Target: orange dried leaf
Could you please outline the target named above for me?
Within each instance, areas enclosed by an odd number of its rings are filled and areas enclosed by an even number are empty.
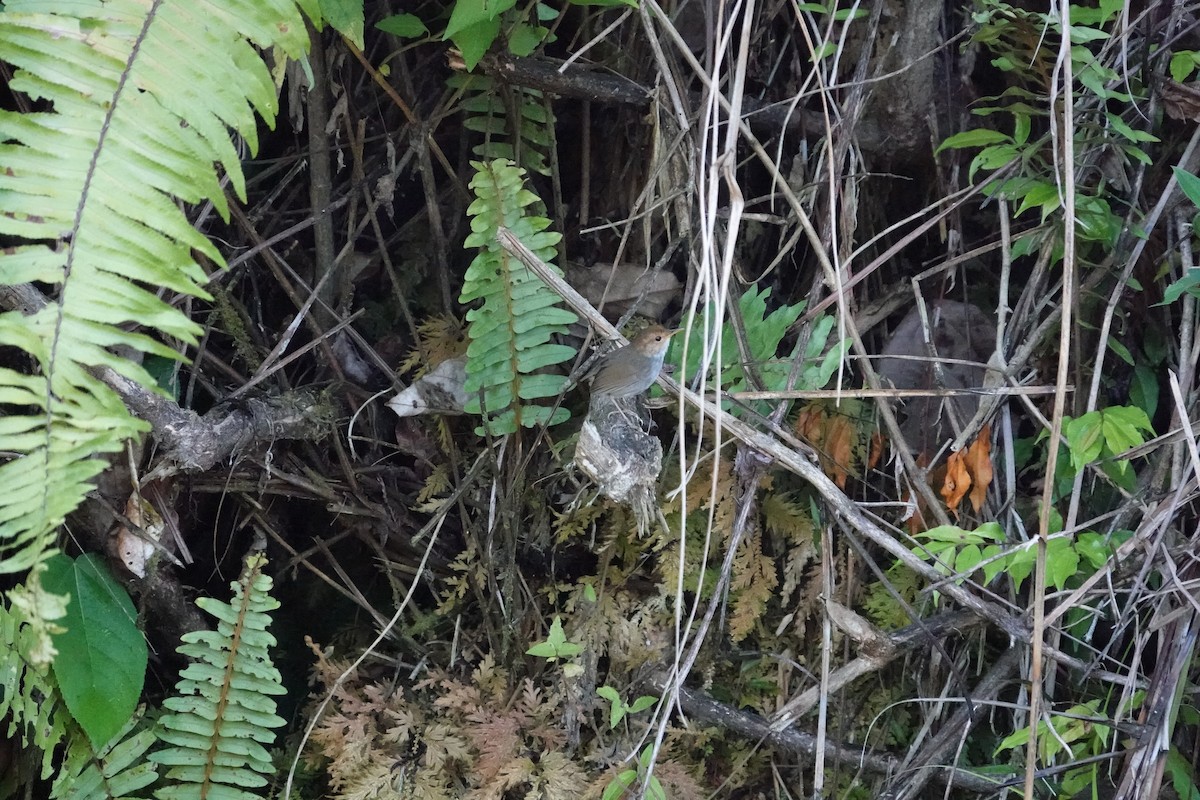
[[[825,445],[825,452],[829,457],[830,462],[825,471],[834,481],[840,489],[845,490],[847,480],[852,457],[852,444],[854,432],[850,419],[844,416],[836,416],[829,419],[828,434]]]
[[[818,404],[812,404],[801,410],[793,426],[799,436],[814,446],[820,454],[820,467],[843,491],[850,473],[854,447],[858,432],[854,418],[838,413],[830,413],[828,409]]]
[[[821,407],[814,404],[802,409],[796,419],[794,427],[798,435],[807,440],[814,443],[820,443],[824,438],[825,416]]]
[[[971,504],[975,512],[979,513],[985,501],[987,490],[993,478],[994,473],[990,458],[990,429],[985,425],[977,438],[967,450],[965,461],[967,470],[973,480],[973,484],[970,493]]]
[[[940,492],[949,510],[957,514],[957,508],[971,486],[972,481],[965,464],[965,453],[960,450],[949,457],[946,466],[946,475]]]

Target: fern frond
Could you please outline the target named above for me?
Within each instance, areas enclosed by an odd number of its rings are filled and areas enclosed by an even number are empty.
[[[110,0],[101,4],[55,0],[11,0],[0,13],[0,59],[16,68],[8,88],[36,101],[41,111],[24,114],[0,110],[0,234],[18,242],[0,252],[0,282],[11,285],[38,282],[55,290],[51,303],[31,314],[0,313],[0,342],[22,349],[34,365],[34,376],[0,368],[0,451],[19,454],[0,467],[0,572],[24,571],[42,558],[58,525],[79,504],[106,463],[99,458],[147,428],[128,413],[116,393],[94,375],[93,368],[106,367],[149,388],[155,383],[142,367],[110,350],[117,345],[174,359],[180,357],[161,337],[194,343],[198,327],[152,291],[157,287],[204,298],[205,275],[191,251],[223,264],[215,247],[191,225],[177,203],[210,200],[223,215],[229,212],[214,166],[219,162],[239,196],[244,197],[244,181],[228,128],[256,145],[256,112],[271,122],[278,108],[270,72],[254,48],[276,46],[294,57],[305,51],[309,38],[295,0]],[[299,0],[305,11],[317,20],[317,0]],[[145,333],[122,328],[130,324],[149,329]]]
[[[523,186],[524,170],[501,158],[490,163],[472,162],[477,172],[471,184],[477,198],[468,209],[473,232],[467,237],[466,246],[481,248],[465,275],[460,301],[465,304],[482,299],[482,306],[468,311],[469,333],[466,392],[470,398],[465,410],[483,415],[484,425],[495,435],[511,433],[522,427],[557,424],[568,419],[567,410],[524,402],[559,395],[566,387],[565,376],[538,372],[575,356],[574,348],[550,342],[554,335],[564,333],[577,316],[557,306],[559,298],[535,275],[496,243],[497,230],[503,225],[544,261],[552,261],[560,234],[546,230],[551,222],[543,217],[525,215],[525,209],[539,199]]]
[[[256,798],[247,788],[263,787],[274,770],[265,745],[274,742],[274,729],[285,722],[275,714],[276,703],[269,695],[285,694],[279,673],[270,660],[269,649],[277,643],[267,631],[271,612],[280,606],[269,594],[272,582],[262,571],[266,561],[260,554],[249,557],[238,581],[233,583],[233,605],[202,597],[196,603],[218,620],[217,630],[188,633],[178,651],[194,660],[181,674],[175,695],[162,703],[171,712],[159,720],[159,738],[173,746],[149,756],[153,762],[170,767],[166,776],[173,784],[155,791],[158,800],[188,800],[192,798],[219,797],[228,800]]]
[[[19,605],[15,603],[11,608],[0,608],[0,720],[7,720],[6,733],[8,739],[19,742],[23,747],[37,747],[42,753],[42,777],[50,776],[54,767],[52,757],[57,746],[63,741],[69,716],[62,698],[45,665],[36,666],[28,656],[40,646],[43,638],[40,632],[26,622]]]
[[[732,612],[728,621],[730,637],[734,642],[741,642],[761,619],[778,583],[777,571],[773,560],[763,552],[761,535],[755,534],[746,537],[739,547],[733,565],[733,575],[730,585],[732,597]]]
[[[83,732],[78,730],[70,737],[65,757],[53,784],[51,795],[56,800],[110,800],[131,798],[132,793],[144,788],[159,778],[154,765],[145,758],[146,751],[157,741],[153,731],[142,723],[142,718],[138,714],[104,747],[96,750]]]
[[[548,158],[554,147],[554,119],[552,111],[543,94],[538,90],[503,84],[487,76],[471,74],[455,74],[446,81],[451,87],[463,89],[465,95],[462,105],[466,115],[464,126],[483,135],[483,141],[472,148],[472,152],[484,160],[507,159],[524,168],[543,175],[551,175]]]

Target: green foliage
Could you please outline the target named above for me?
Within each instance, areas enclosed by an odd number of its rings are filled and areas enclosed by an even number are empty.
[[[653,751],[652,746],[647,746],[640,752],[637,767],[625,770],[620,773],[607,785],[602,794],[602,800],[618,800],[625,797],[638,796],[633,793],[632,788],[649,772]],[[650,775],[643,796],[649,800],[667,800],[667,795],[657,775]]]
[[[471,72],[489,51],[504,30],[509,52],[517,56],[528,56],[544,43],[556,41],[551,29],[543,24],[559,17],[561,11],[546,2],[537,2],[517,8],[516,0],[456,0],[452,8],[449,20],[439,36],[444,40],[451,41],[461,54],[466,70]],[[379,29],[404,38],[414,38],[428,34],[429,30],[425,21],[412,14],[397,14],[385,18],[376,24]],[[572,5],[602,7],[624,5],[637,8],[636,0],[569,0]]]
[[[552,261],[560,234],[546,230],[551,222],[544,217],[525,214],[526,209],[540,200],[523,186],[524,171],[503,159],[488,163],[472,162],[477,172],[471,184],[477,198],[469,208],[472,230],[464,246],[480,248],[466,273],[460,301],[465,304],[481,300],[483,304],[467,312],[469,344],[467,351],[467,412],[483,415],[483,426],[493,435],[505,435],[524,427],[558,424],[568,418],[568,410],[526,402],[560,395],[567,386],[566,376],[538,371],[574,358],[576,349],[549,341],[553,336],[564,333],[577,316],[557,306],[559,299],[543,282],[496,242],[498,228],[506,227],[544,262]]]
[[[465,96],[461,106],[466,114],[465,127],[483,135],[483,142],[473,147],[471,151],[485,161],[506,159],[526,169],[545,175],[552,174],[547,158],[554,148],[554,120],[552,110],[539,90],[506,86],[486,76],[455,74],[447,80],[449,86],[462,89]]]
[[[148,388],[156,383],[139,364],[113,352],[117,344],[147,354],[179,359],[178,352],[155,336],[195,342],[199,327],[154,292],[155,287],[203,298],[206,277],[191,252],[223,264],[218,250],[192,227],[178,204],[210,200],[222,215],[229,212],[214,166],[220,163],[237,195],[244,198],[244,178],[227,129],[232,126],[253,149],[257,145],[256,112],[271,121],[277,109],[276,88],[257,48],[277,46],[297,57],[308,45],[307,29],[294,0],[268,0],[211,5],[202,14],[189,2],[144,3],[122,0],[102,4],[19,1],[6,3],[0,15],[0,58],[15,69],[9,88],[36,101],[37,113],[0,112],[0,232],[9,244],[0,255],[0,280],[9,285],[35,282],[55,292],[49,304],[29,316],[13,311],[0,315],[0,340],[21,350],[36,366],[36,375],[0,368],[0,451],[16,455],[0,467],[0,572],[25,571],[43,556],[57,528],[91,488],[91,480],[107,466],[103,457],[148,427],[130,415],[114,391],[97,377],[93,368],[106,367]],[[302,0],[302,7],[315,19],[314,0]],[[129,323],[148,328],[149,334],[125,329]]]
[[[1143,431],[1153,434],[1153,429],[1145,411],[1135,406],[1113,406],[1084,414],[1077,418],[1064,418],[1063,433],[1066,438],[1073,470],[1077,472],[1101,457],[1112,458],[1144,443]],[[1128,460],[1115,460],[1111,465],[1118,475],[1124,475],[1130,466]]]
[[[499,34],[502,14],[516,5],[516,0],[456,0],[449,21],[443,35],[444,39],[452,41],[462,54],[464,62],[468,70],[472,70],[487,52]]]
[[[892,591],[911,606],[917,599],[923,580],[910,568],[896,560],[885,572],[886,586],[884,580],[874,581],[867,585],[862,604],[864,612],[873,623],[886,630],[895,630],[908,624],[912,621],[903,605],[893,596]]]
[[[564,660],[574,658],[582,652],[582,647],[567,640],[560,617],[556,616],[553,621],[546,640],[533,645],[527,650],[526,654],[546,659],[552,662],[562,659]]]
[[[49,559],[42,583],[49,590],[70,597],[66,615],[60,620],[65,629],[53,636],[53,642],[59,653],[53,664],[54,674],[69,711],[97,749],[106,744],[129,723],[141,693],[148,659],[148,650],[142,634],[136,624],[137,612],[123,587],[114,580],[98,555],[89,554],[74,560],[60,554]]]
[[[1200,297],[1200,269],[1191,267],[1182,278],[1168,286],[1164,293],[1162,304],[1167,304],[1175,301],[1185,292],[1195,297]],[[1193,206],[1200,207],[1200,178],[1178,167],[1173,167],[1173,172],[1181,190]],[[1196,229],[1197,222],[1200,218],[1200,213],[1192,219],[1192,228]]]
[[[43,605],[30,614],[29,589],[23,587],[10,594],[11,607],[0,606],[0,720],[7,720],[6,737],[24,747],[36,747],[42,751],[41,777],[50,775],[55,765],[54,752],[64,738],[70,716],[45,664],[31,657],[43,643],[41,632],[28,622],[31,616],[40,622],[52,614]],[[65,609],[60,609],[58,616],[65,614]]]
[[[159,720],[158,737],[172,746],[151,754],[151,761],[169,767],[166,777],[171,784],[155,791],[158,800],[185,800],[189,798],[219,797],[231,800],[249,800],[257,796],[244,789],[265,786],[274,769],[265,746],[274,742],[274,729],[286,722],[275,714],[276,703],[270,696],[286,693],[279,674],[271,662],[269,651],[277,642],[267,631],[271,612],[280,606],[269,594],[272,582],[263,572],[266,560],[259,554],[249,556],[239,579],[232,584],[233,604],[202,597],[196,603],[217,620],[217,630],[186,633],[178,652],[194,660],[181,674],[174,696],[163,702],[170,712]]]
[[[597,689],[597,693],[600,697],[609,701],[610,705],[610,729],[615,729],[625,716],[638,713],[651,707],[658,701],[658,697],[645,695],[639,697],[630,704],[626,704],[621,698],[617,690],[610,686],[606,685]]]
[[[146,759],[146,752],[157,740],[152,729],[145,725],[141,715],[134,715],[127,719],[111,741],[102,747],[94,747],[87,736],[73,736],[69,738],[64,757],[53,785],[51,797],[73,800],[110,800],[114,798],[131,798],[134,793],[156,781],[159,777],[153,764]]]
[[[1173,80],[1183,83],[1200,65],[1200,52],[1192,50],[1185,50],[1173,52],[1169,65],[1169,71]]]
[[[364,0],[319,0],[320,18],[325,20],[334,28],[344,35],[360,49],[364,46]]]
[[[980,170],[993,171],[1012,166],[1013,174],[984,188],[985,195],[1005,197],[1016,204],[1016,216],[1037,208],[1043,222],[1060,210],[1062,197],[1050,152],[1051,138],[1048,132],[1032,138],[1033,120],[1048,116],[1053,54],[1064,30],[1057,14],[1028,11],[997,0],[983,0],[981,10],[972,15],[977,27],[972,40],[994,54],[992,65],[1011,75],[1015,83],[999,96],[985,99],[972,113],[981,116],[1004,114],[1013,119],[1013,134],[1003,133],[994,122],[985,129],[964,131],[947,138],[938,149],[982,148],[969,165],[969,179],[973,181]],[[1090,147],[1106,147],[1118,161],[1152,162],[1142,144],[1160,141],[1153,134],[1135,129],[1106,104],[1119,108],[1132,105],[1133,95],[1121,90],[1131,86],[1100,60],[1098,53],[1109,38],[1123,4],[1118,0],[1102,0],[1097,8],[1072,4],[1071,51],[1073,75],[1086,91],[1079,93],[1075,149],[1080,154]],[[1096,190],[1075,186],[1077,235],[1080,240],[1113,247],[1123,223],[1113,211],[1102,186]],[[1035,237],[1029,237],[1013,253],[1019,255],[1038,244]]]
[[[1179,800],[1200,800],[1200,788],[1196,784],[1195,766],[1191,763],[1190,759],[1181,754],[1177,748],[1172,746],[1167,758],[1165,771]]]
[[[817,43],[811,56],[813,62],[819,61],[838,51],[838,39],[837,30],[828,26],[828,20],[838,23],[846,24],[869,15],[867,10],[856,5],[850,8],[838,8],[838,0],[829,0],[825,3],[808,2],[797,4],[797,11],[813,14],[822,19],[818,24],[824,27],[823,40]]]
[[[1039,721],[1037,738],[1039,761],[1044,764],[1054,764],[1061,754],[1073,761],[1086,759],[1106,752],[1112,728],[1101,721],[1106,718],[1100,711],[1100,699],[1072,707],[1062,714],[1052,714],[1048,722],[1044,719]],[[1099,776],[1097,763],[1093,763],[1067,770],[1061,780],[1058,797],[1076,797],[1097,784]],[[1022,751],[1029,742],[1030,727],[1023,727],[1005,738],[996,749],[997,755],[1008,750]]]
[[[995,544],[1004,542],[1003,531],[997,523],[991,522],[982,525],[974,531],[967,531],[953,525],[942,525],[915,535],[921,544],[912,548],[914,553],[924,558],[932,558],[938,572],[945,575],[961,575],[955,582],[961,584],[985,559],[996,557],[1000,548]],[[1002,560],[995,560],[984,566],[985,584],[1003,569]]]
[[[997,523],[991,522],[969,532],[952,525],[940,526],[915,535],[921,544],[912,548],[912,552],[923,558],[934,559],[934,567],[944,575],[958,575],[956,582],[961,583],[977,569],[983,569],[983,585],[989,585],[1000,573],[1008,576],[1016,592],[1032,572],[1038,555],[1034,541],[1013,546],[1006,544],[1003,532]],[[1046,549],[1046,574],[1048,584],[1060,590],[1080,582],[1106,565],[1115,547],[1129,537],[1129,531],[1119,531],[1107,536],[1093,532],[1085,532],[1071,538],[1055,536],[1062,528],[1061,517],[1053,511]]]
[[[742,360],[732,322],[722,328],[722,347],[720,355],[709,368],[709,386],[720,372],[723,391],[731,393],[750,390],[750,373],[758,377],[765,391],[782,391],[786,389],[795,364],[800,359],[799,344],[789,353],[779,354],[779,347],[784,337],[803,311],[804,303],[783,306],[767,313],[767,301],[771,293],[770,288],[760,291],[755,285],[748,288],[739,299],[739,309],[749,345],[751,364],[748,368]],[[823,387],[837,370],[849,346],[849,339],[826,349],[836,319],[825,314],[813,324],[800,368],[791,387],[795,389],[815,389]],[[700,339],[703,329],[703,317],[697,314],[688,344],[686,363],[682,363],[685,341],[683,334],[673,337],[665,361],[681,369],[682,380],[693,381],[700,369],[703,355]],[[708,309],[709,319],[716,316],[716,308],[711,304]],[[740,410],[730,405],[730,410],[737,414]]]
[[[390,34],[405,38],[415,38],[429,34],[429,30],[420,18],[412,14],[395,14],[387,17],[376,23],[376,28]]]

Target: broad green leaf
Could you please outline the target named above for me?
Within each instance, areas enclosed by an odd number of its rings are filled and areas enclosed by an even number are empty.
[[[1061,201],[1057,186],[1051,181],[1037,181],[1025,192],[1017,209],[1016,216],[1031,208],[1039,207],[1042,209],[1041,218],[1043,222],[1052,213],[1060,207]]]
[[[1016,145],[1025,145],[1031,132],[1031,119],[1029,114],[1017,113],[1014,116],[1014,134],[1013,138]]]
[[[404,38],[415,38],[428,34],[428,28],[420,18],[412,14],[397,14],[386,17],[375,24],[377,29]]]
[[[1007,165],[1018,157],[1019,151],[1015,145],[1009,144],[1000,144],[987,147],[976,156],[972,161],[969,168],[969,180],[973,180],[976,172],[981,169],[994,170]]]
[[[1060,590],[1065,588],[1067,580],[1077,573],[1079,561],[1079,555],[1075,550],[1070,540],[1065,538],[1055,538],[1047,541],[1046,564],[1046,572],[1047,582]]]
[[[1008,565],[1006,571],[1013,583],[1014,590],[1019,590],[1023,582],[1032,572],[1037,556],[1037,542],[1029,542],[1015,549],[1008,557]]]
[[[147,646],[136,624],[137,612],[124,588],[109,574],[100,557],[90,554],[74,560],[60,554],[49,559],[42,581],[48,591],[71,596],[66,615],[60,622],[66,631],[54,636],[54,643],[59,652],[52,668],[67,705],[96,748],[103,747],[132,717],[142,690],[148,658]]]
[[[638,774],[636,770],[629,769],[619,773],[605,788],[602,794],[602,800],[621,800],[621,798],[627,797],[629,791],[637,781]]]
[[[999,545],[989,545],[983,549],[982,554],[984,562],[984,586],[988,585],[998,575],[1007,569],[1007,558],[1000,556],[1004,549]]]
[[[1092,41],[1105,40],[1110,39],[1110,34],[1102,30],[1076,25],[1072,25],[1071,30],[1071,40],[1073,44],[1085,44]]]
[[[917,534],[917,538],[926,540],[930,542],[944,542],[956,544],[964,544],[977,541],[973,533],[953,525],[942,525]]]
[[[1101,569],[1107,562],[1114,550],[1114,546],[1109,543],[1107,537],[1094,532],[1085,532],[1076,537],[1075,548],[1080,557],[1086,560],[1093,570]]]
[[[1064,434],[1067,439],[1073,471],[1078,472],[1099,457],[1103,449],[1104,441],[1102,426],[1102,417],[1100,411],[1094,411],[1067,422],[1064,426]]]
[[[954,571],[959,574],[965,576],[969,576],[975,569],[983,558],[981,548],[976,544],[972,543],[959,550],[954,563]]]
[[[524,23],[519,23],[511,31],[508,38],[509,51],[519,57],[524,57],[532,54],[545,38],[550,31],[542,26],[535,26]]]
[[[1171,783],[1177,797],[1181,800],[1200,800],[1200,788],[1196,784],[1196,768],[1188,757],[1181,754],[1176,747],[1172,746],[1168,754],[1166,765],[1166,771],[1170,777]]]
[[[597,689],[597,694],[610,702],[610,729],[615,729],[626,713],[626,708],[617,691],[613,688],[607,685]]]
[[[484,22],[496,22],[496,33],[499,29],[497,21],[501,14],[515,6],[517,0],[457,0],[443,37],[452,40],[462,48],[456,35]]]
[[[978,128],[955,134],[947,138],[935,151],[935,155],[946,149],[960,149],[972,147],[979,147],[1013,141],[1011,137],[1001,132],[984,128]]]
[[[1200,206],[1200,178],[1178,167],[1172,167],[1172,170],[1181,190],[1193,205]]]
[[[1164,292],[1164,299],[1158,305],[1166,305],[1179,299],[1184,292],[1200,297],[1200,268],[1190,268],[1184,276],[1170,285]]]
[[[1109,453],[1118,455],[1145,442],[1141,431],[1153,432],[1152,428],[1145,412],[1140,408],[1132,406],[1113,406],[1101,411],[1103,436]],[[1117,462],[1118,471],[1123,472],[1128,462]]]
[[[1183,83],[1196,67],[1196,59],[1194,51],[1179,51],[1172,54],[1170,61],[1169,70],[1174,81]]]
[[[319,0],[322,16],[333,28],[347,37],[360,49],[364,47],[364,5],[362,0]]]
[[[639,696],[633,703],[629,705],[629,713],[638,713],[651,707],[658,702],[658,698],[654,696]]]
[[[499,33],[500,29],[500,19],[485,20],[478,23],[461,29],[452,36],[446,35],[459,49],[462,54],[464,63],[468,71],[472,70],[489,50]],[[473,246],[468,239],[468,246]]]
[[[1134,357],[1127,347],[1111,334],[1108,339],[1108,346],[1122,361],[1131,366],[1135,365]]]

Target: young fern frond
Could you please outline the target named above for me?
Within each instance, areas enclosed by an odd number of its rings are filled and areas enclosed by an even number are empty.
[[[8,0],[0,13],[0,59],[15,68],[9,89],[36,102],[39,112],[0,112],[0,234],[9,246],[0,251],[0,284],[51,286],[50,302],[39,309],[0,313],[0,342],[21,349],[34,366],[28,373],[0,367],[0,452],[12,454],[0,468],[0,572],[21,572],[41,561],[63,519],[80,504],[106,463],[102,457],[146,429],[93,370],[106,367],[149,388],[156,383],[142,367],[112,350],[118,346],[170,358],[180,357],[164,338],[193,343],[200,328],[154,292],[158,288],[205,298],[206,277],[191,251],[223,264],[219,251],[191,225],[177,203],[210,200],[223,215],[229,212],[214,164],[220,164],[240,198],[245,196],[245,183],[228,128],[256,147],[256,113],[271,122],[277,111],[276,86],[255,46],[300,56],[310,41],[298,4],[313,19],[319,19],[317,0],[109,0],[99,4],[62,0]]]
[[[270,660],[269,650],[277,641],[267,631],[271,612],[280,606],[270,595],[271,578],[262,572],[266,559],[258,553],[248,558],[240,578],[232,584],[233,604],[202,597],[196,603],[218,620],[217,630],[193,632],[184,636],[179,652],[194,660],[181,674],[174,696],[163,702],[170,712],[159,720],[158,737],[172,747],[152,753],[150,760],[170,768],[165,776],[170,784],[155,791],[158,800],[189,800],[216,796],[228,800],[250,800],[258,796],[246,789],[263,787],[274,770],[266,747],[276,738],[273,730],[286,722],[275,714],[276,704],[271,695],[285,694],[280,675]]]
[[[518,428],[561,423],[569,416],[565,408],[532,404],[526,401],[558,396],[567,386],[564,375],[539,373],[542,369],[574,358],[575,349],[549,341],[554,335],[564,333],[577,316],[557,306],[559,299],[538,277],[496,243],[497,230],[503,225],[545,262],[552,261],[560,234],[546,230],[551,222],[542,216],[526,215],[526,209],[540,200],[523,186],[524,171],[502,158],[489,163],[473,162],[476,172],[471,184],[477,198],[470,207],[472,231],[464,245],[480,248],[465,277],[460,302],[466,304],[482,299],[482,305],[468,311],[469,337],[466,391],[469,397],[466,411],[483,415],[485,425],[494,436],[515,432]]]

